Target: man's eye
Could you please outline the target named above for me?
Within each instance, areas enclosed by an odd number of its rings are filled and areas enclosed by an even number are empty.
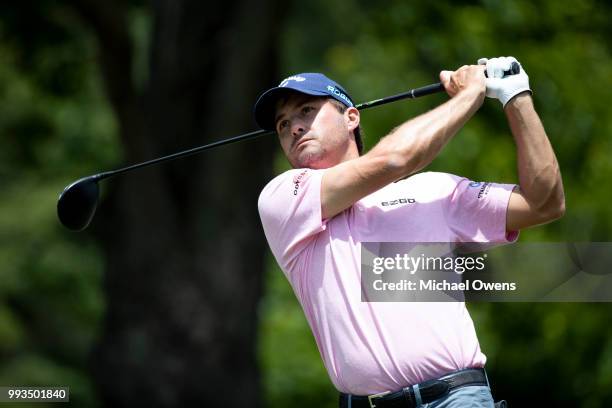
[[[279,131],[283,129],[288,125],[288,121],[287,120],[283,120],[281,121],[280,121],[278,125],[278,129]]]
[[[306,115],[314,110],[315,110],[315,108],[311,106],[304,106],[302,109],[302,114]]]

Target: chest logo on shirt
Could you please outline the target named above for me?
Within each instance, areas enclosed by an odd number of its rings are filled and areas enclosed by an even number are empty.
[[[387,201],[380,202],[382,206],[393,206],[403,204],[413,204],[417,201],[413,198],[401,198],[393,200]]]
[[[301,173],[294,177],[293,181],[294,185],[293,195],[296,196],[301,183],[308,170],[305,170],[301,172]]]

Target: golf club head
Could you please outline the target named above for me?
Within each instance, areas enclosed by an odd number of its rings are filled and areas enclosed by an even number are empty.
[[[76,231],[80,231],[86,228],[91,221],[96,211],[99,195],[99,188],[95,176],[90,176],[76,181],[66,187],[59,197],[57,205],[57,211],[58,217],[62,224],[69,229]]]

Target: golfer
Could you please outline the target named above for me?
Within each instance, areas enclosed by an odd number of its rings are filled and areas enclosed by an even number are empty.
[[[340,407],[494,407],[494,403],[484,369],[486,356],[481,352],[474,325],[463,302],[362,302],[360,282],[360,243],[365,241],[422,242],[479,242],[506,243],[515,241],[521,229],[549,222],[564,215],[564,194],[558,163],[534,106],[526,72],[503,77],[515,60],[512,56],[479,60],[479,64],[439,73],[441,81],[450,99],[436,108],[399,125],[364,155],[360,131],[360,115],[346,89],[320,73],[305,73],[292,76],[261,95],[255,105],[255,119],[262,128],[276,131],[282,148],[293,169],[274,178],[261,192],[258,204],[262,225],[272,252],[289,281],[305,313],[331,381],[340,392]],[[486,96],[500,100],[516,145],[519,185],[474,182],[452,174],[419,171],[426,167],[482,105]]]

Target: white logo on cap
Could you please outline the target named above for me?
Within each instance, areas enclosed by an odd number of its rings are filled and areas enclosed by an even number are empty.
[[[327,88],[328,91],[333,94],[344,100],[352,106],[354,105],[352,103],[346,95],[334,87],[330,85],[328,85]]]
[[[302,82],[306,80],[306,78],[299,76],[290,76],[282,81],[279,85],[279,87],[286,87],[290,81]]]

